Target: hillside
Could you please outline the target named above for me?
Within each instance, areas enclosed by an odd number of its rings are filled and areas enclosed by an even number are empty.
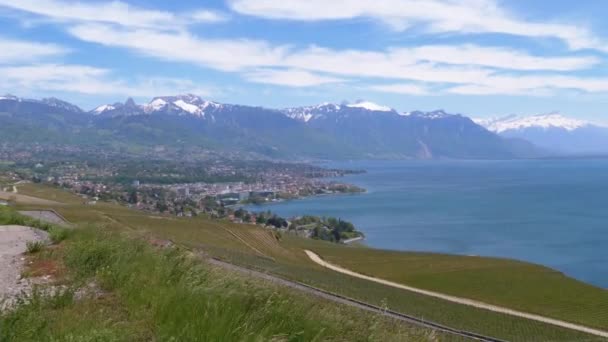
[[[193,146],[219,151],[225,150],[246,152],[271,157],[295,159],[310,158],[338,159],[379,158],[445,158],[500,159],[536,156],[535,147],[520,139],[502,138],[478,125],[465,116],[448,114],[442,111],[401,113],[387,107],[366,102],[343,105],[328,104],[278,110],[258,107],[224,104],[204,100],[194,95],[156,97],[147,104],[139,105],[130,99],[123,103],[101,105],[89,112],[57,99],[32,100],[6,96],[0,98],[0,142],[4,143],[84,145],[111,148],[151,148],[161,145],[178,147]]]
[[[515,341],[528,341],[530,336],[542,336],[543,340],[568,341],[594,338],[573,331],[523,319],[447,302],[336,273],[316,265],[306,257],[303,251],[309,249],[339,265],[419,287],[471,298],[600,328],[606,328],[604,317],[608,309],[608,298],[605,291],[579,282],[543,267],[510,260],[417,253],[388,252],[364,248],[351,248],[288,235],[278,236],[271,231],[256,226],[237,224],[200,217],[188,219],[154,215],[102,202],[94,206],[83,205],[78,197],[57,189],[33,184],[18,185],[21,194],[31,196],[17,199],[17,209],[53,208],[74,224],[92,223],[106,231],[111,231],[148,241],[163,241],[170,239],[176,245],[235,264],[261,270],[288,279],[294,280],[343,295],[455,328]],[[29,203],[31,197],[43,198],[61,203],[45,205]],[[91,248],[97,245],[89,240]],[[397,338],[391,334],[388,339]]]
[[[402,340],[427,341],[438,335],[428,330],[404,324],[396,324],[388,319],[290,290],[267,281],[256,279],[200,261],[192,252],[177,248],[160,249],[132,236],[89,229],[83,229],[76,231],[68,231],[64,238],[38,251],[28,250],[26,267],[22,272],[30,279],[46,279],[32,294],[32,300],[16,304],[8,311],[0,313],[0,341],[147,341],[151,340],[208,341],[279,340]],[[11,218],[0,207],[0,225]],[[45,295],[42,289],[51,289],[54,295]],[[374,322],[374,326],[368,327],[368,321]]]

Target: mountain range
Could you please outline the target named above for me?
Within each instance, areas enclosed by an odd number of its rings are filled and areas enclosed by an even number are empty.
[[[146,104],[137,104],[130,98],[125,103],[104,104],[88,112],[56,98],[33,100],[6,95],[0,98],[0,142],[25,143],[79,144],[112,147],[194,146],[219,150],[223,149],[250,152],[276,158],[316,158],[329,159],[382,158],[450,158],[489,159],[522,158],[539,156],[540,150],[525,137],[492,128],[503,121],[475,122],[464,115],[447,113],[442,110],[429,112],[415,111],[402,113],[388,107],[365,101],[339,104],[325,103],[319,105],[279,109],[219,103],[205,100],[195,95],[185,95],[156,97]]]
[[[608,127],[595,124],[585,121],[566,117],[557,113],[551,113],[526,117],[512,115],[499,118],[474,120],[479,124],[496,133],[506,138],[514,138],[527,140],[544,150],[546,154],[555,155],[601,155],[608,154]]]

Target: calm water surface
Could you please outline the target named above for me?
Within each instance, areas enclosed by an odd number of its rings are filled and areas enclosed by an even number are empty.
[[[497,161],[387,161],[331,163],[332,167],[368,170],[366,174],[347,176],[341,180],[365,187],[369,192],[359,195],[324,196],[258,206],[249,206],[251,210],[271,210],[283,216],[293,216],[307,214],[335,216],[351,221],[366,234],[366,243],[372,247],[401,250],[426,251],[515,258],[549,266],[584,281],[603,287],[608,289],[608,159],[589,160],[571,160]]]

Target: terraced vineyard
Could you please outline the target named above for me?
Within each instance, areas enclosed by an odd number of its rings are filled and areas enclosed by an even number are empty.
[[[371,249],[353,249],[340,246],[325,246],[321,244],[315,244],[310,246],[328,261],[358,272],[407,285],[471,299],[581,324],[601,329],[608,329],[608,291],[577,281],[551,269],[541,266],[507,259],[487,258],[419,253],[409,253],[386,251]]]
[[[464,296],[500,305],[544,314],[599,328],[606,328],[606,292],[578,282],[543,267],[509,260],[452,256],[435,254],[391,252],[349,247],[285,235],[281,237],[272,231],[255,226],[199,218],[179,218],[160,216],[133,210],[114,204],[102,203],[92,206],[82,205],[79,198],[67,192],[53,188],[30,185],[19,190],[22,194],[35,195],[49,199],[65,199],[65,204],[53,207],[70,221],[79,224],[93,223],[107,229],[123,230],[144,236],[166,239],[230,262],[264,271],[377,305],[453,327],[513,341],[599,341],[599,338],[545,324],[452,303],[344,275],[319,267],[307,258],[302,249],[311,249],[330,261],[359,272],[453,295]],[[29,209],[40,206],[21,202],[18,208]]]

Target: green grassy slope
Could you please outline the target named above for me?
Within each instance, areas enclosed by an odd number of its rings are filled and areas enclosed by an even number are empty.
[[[328,261],[358,272],[404,284],[448,294],[463,297],[582,324],[608,330],[608,291],[577,281],[549,268],[513,260],[436,254],[395,252],[364,248],[357,249],[340,246],[328,246],[317,244],[310,247]]]
[[[543,313],[550,316],[605,329],[605,291],[575,281],[546,268],[510,260],[464,257],[419,253],[386,252],[363,248],[355,248],[288,236],[279,239],[272,231],[254,226],[197,218],[192,219],[157,216],[111,204],[100,203],[94,206],[83,206],[78,198],[64,191],[48,187],[29,185],[20,189],[21,193],[56,200],[65,196],[72,197],[64,200],[68,203],[54,208],[73,223],[94,223],[109,230],[128,231],[141,235],[169,239],[175,242],[239,264],[263,270],[359,299],[451,326],[501,338],[518,341],[528,341],[533,336],[545,340],[562,341],[585,340],[599,340],[592,337],[540,323],[446,302],[359,279],[354,279],[320,267],[310,262],[303,252],[304,248],[313,250],[332,262],[365,273],[420,287],[465,297],[469,297],[518,309],[524,302],[526,311]],[[544,296],[556,296],[554,289],[561,289],[566,296],[559,301],[547,301]],[[22,203],[19,207],[32,209],[32,204]],[[526,293],[529,288],[533,295]]]
[[[157,250],[142,241],[114,233],[101,232],[92,228],[85,228],[74,233],[60,245],[49,247],[28,260],[39,273],[43,264],[48,269],[63,269],[58,280],[62,286],[51,295],[43,295],[43,291],[36,292],[32,299],[0,317],[0,341],[316,341],[328,340],[343,341],[404,341],[426,341],[444,338],[440,334],[393,321],[382,317],[301,294],[269,283],[248,278],[205,264],[184,250],[177,249]],[[83,288],[94,289],[87,292],[76,290]]]

